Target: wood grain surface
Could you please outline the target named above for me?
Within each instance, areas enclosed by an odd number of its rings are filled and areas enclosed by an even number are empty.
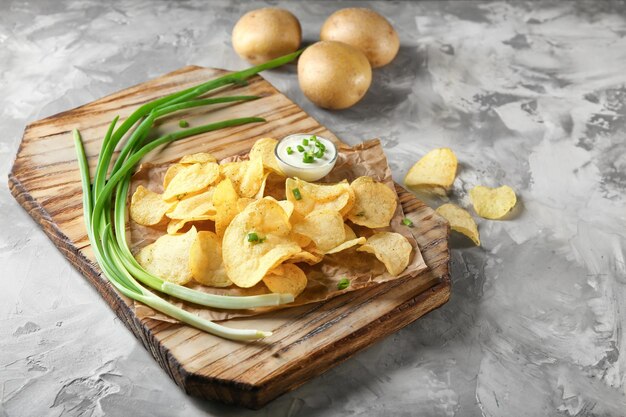
[[[95,264],[83,224],[80,177],[70,130],[77,128],[81,131],[93,174],[102,139],[109,122],[118,114],[123,120],[140,104],[220,75],[224,70],[190,66],[114,94],[80,107],[27,125],[9,180],[12,194],[37,222],[58,248],[95,287],[120,318],[152,354],[161,367],[189,394],[253,408],[258,408],[285,392],[295,388],[447,301],[450,293],[448,236],[449,224],[402,187],[397,187],[404,210],[415,224],[414,233],[429,269],[417,276],[346,294],[324,302],[275,312],[250,318],[229,320],[225,324],[232,327],[257,328],[274,331],[273,336],[255,343],[243,343],[223,340],[185,325],[137,319],[132,302],[115,291]],[[224,129],[196,136],[170,145],[147,156],[152,163],[168,162],[193,152],[208,151],[220,158],[247,152],[256,139],[267,136],[279,138],[293,133],[304,132],[315,133],[339,141],[337,137],[274,88],[260,76],[255,76],[247,85],[224,89],[215,95],[261,95],[261,100],[194,110],[165,119],[156,128],[158,134],[178,129],[178,121],[183,118],[194,125],[236,117],[259,116],[266,118],[267,122]]]

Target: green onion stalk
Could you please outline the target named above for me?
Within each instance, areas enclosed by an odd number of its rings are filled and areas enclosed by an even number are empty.
[[[258,330],[234,329],[203,319],[168,302],[150,290],[155,290],[182,300],[209,307],[228,309],[245,309],[278,305],[293,302],[292,294],[269,294],[253,296],[221,296],[202,292],[169,282],[145,270],[135,259],[129,247],[126,231],[126,205],[132,174],[136,166],[145,155],[159,147],[194,135],[243,124],[265,122],[264,118],[250,117],[227,120],[185,129],[150,140],[148,135],[156,120],[179,111],[213,104],[254,100],[257,96],[238,96],[207,98],[198,98],[203,94],[225,86],[245,83],[247,79],[261,71],[281,66],[294,60],[301,54],[302,50],[241,71],[228,74],[142,105],[118,126],[119,116],[112,121],[104,137],[93,179],[90,178],[89,166],[80,133],[74,129],[73,136],[81,176],[85,227],[97,262],[106,277],[121,294],[150,306],[154,309],[204,331],[225,338],[235,340],[253,340],[270,336],[271,332]],[[117,159],[113,161],[114,152],[122,142]]]

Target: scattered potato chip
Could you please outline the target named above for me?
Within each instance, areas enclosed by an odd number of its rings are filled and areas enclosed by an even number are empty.
[[[226,287],[233,284],[228,277],[225,270],[222,259],[222,255],[221,242],[215,233],[207,231],[199,231],[191,248],[189,258],[189,264],[193,279],[202,284],[215,287]]]
[[[517,199],[514,190],[508,186],[504,185],[497,188],[491,188],[483,186],[477,186],[470,190],[470,196],[475,212],[481,217],[489,219],[499,219],[503,217],[516,205]]]
[[[409,263],[412,247],[408,240],[399,233],[391,232],[381,232],[375,234],[368,238],[366,243],[357,249],[356,251],[372,253],[384,264],[387,270],[391,275],[396,276],[406,269]]]
[[[171,181],[174,177],[181,169],[185,167],[183,164],[175,163],[177,164],[172,164],[167,170],[164,176],[163,183],[163,189],[166,189]]]
[[[249,154],[249,160],[260,159],[264,167],[265,168],[279,175],[284,176],[278,165],[275,155],[275,148],[278,142],[276,139],[270,138],[262,138],[255,142]]]
[[[253,198],[258,200],[259,199],[263,198],[265,195],[265,190],[267,182],[267,179],[270,173],[271,172],[265,172],[263,176],[263,179],[261,183],[260,187],[257,192],[254,196]]]
[[[198,216],[190,217],[183,219],[173,219],[168,223],[167,228],[167,233],[171,235],[179,233],[180,230],[184,228],[187,223],[195,222],[200,221],[214,220],[215,216],[213,215],[200,215]]]
[[[213,196],[213,204],[216,209],[215,224],[216,233],[218,237],[222,238],[226,229],[232,220],[239,211],[238,206],[239,197],[230,179],[226,178],[219,183],[215,189]]]
[[[306,274],[300,268],[293,264],[282,264],[268,273],[263,279],[263,282],[272,293],[291,294],[296,298],[306,288],[307,282]]]
[[[359,177],[353,181],[350,185],[354,192],[356,198],[353,206],[347,217],[354,223],[371,228],[388,227],[397,207],[397,197],[396,192],[384,184],[373,180],[371,177]]]
[[[303,217],[315,210],[324,209],[334,210],[340,212],[343,216],[349,211],[354,203],[354,194],[346,180],[336,184],[321,184],[309,183],[297,178],[288,178],[285,182],[285,191],[287,200],[293,203],[295,212]]]
[[[152,263],[152,259],[154,246],[154,242],[142,248],[138,253],[134,255],[138,263],[143,266]]]
[[[456,156],[450,148],[438,148],[429,152],[410,168],[404,180],[405,184],[411,189],[429,191],[438,193],[445,192],[450,188],[454,181],[458,164]]]
[[[307,215],[301,222],[297,223],[293,226],[293,231],[302,235],[309,237],[315,244],[317,248],[323,252],[336,247],[345,241],[345,232],[343,219],[338,211],[323,209],[321,210],[316,210]]]
[[[139,224],[146,226],[153,226],[159,224],[163,219],[166,214],[174,204],[163,201],[160,194],[155,193],[140,185],[133,194],[131,198],[130,211],[130,216],[132,220]]]
[[[237,211],[240,212],[244,210],[247,206],[257,200],[253,198],[242,197],[237,200]]]
[[[326,252],[326,254],[333,254],[347,249],[357,245],[362,245],[366,243],[366,238],[364,237],[361,237],[349,240],[348,240],[336,247]]]
[[[286,214],[289,219],[293,213],[294,209],[294,206],[292,202],[286,200],[282,200],[277,202],[282,207]]]
[[[480,245],[479,233],[475,221],[467,211],[451,203],[447,203],[437,208],[436,212],[446,219],[450,224],[451,229],[464,235],[469,238],[478,246]]]
[[[345,241],[356,239],[357,237],[355,233],[351,227],[346,224],[344,224],[345,237]]]
[[[302,248],[303,248],[309,245],[312,241],[310,237],[303,235],[292,230],[290,236],[291,239],[295,242]]]
[[[216,163],[217,159],[211,154],[202,152],[201,153],[197,153],[183,156],[180,160],[178,164],[192,164],[199,163],[203,164],[208,163]]]
[[[315,265],[323,260],[323,254],[314,253],[307,251],[303,250],[293,255],[284,262],[289,263],[295,263],[304,262],[310,265]]]
[[[177,235],[164,235],[160,237],[152,244],[151,255],[147,252],[151,251],[146,249],[146,253],[137,256],[137,262],[149,272],[163,279],[176,284],[183,285],[187,283],[193,278],[189,266],[190,249],[198,234],[194,226],[186,233]]]
[[[209,190],[199,194],[180,200],[174,209],[165,215],[170,218],[179,220],[201,216],[211,216],[212,220],[216,214],[216,210],[212,200],[215,188],[209,188]]]
[[[267,273],[297,253],[301,252],[300,246],[289,238],[291,226],[284,210],[274,199],[267,197],[248,205],[243,211],[235,216],[226,229],[222,243],[222,252],[226,271],[233,284],[243,288],[249,288],[260,282]]]
[[[179,200],[199,192],[211,185],[218,179],[220,174],[219,165],[212,163],[203,164],[197,163],[196,164],[185,166],[179,170],[169,183],[163,194],[163,200],[168,201]]]
[[[265,178],[262,161],[258,159],[246,161],[232,162],[220,165],[220,169],[223,175],[231,180],[234,188],[241,197],[254,197],[260,189]]]

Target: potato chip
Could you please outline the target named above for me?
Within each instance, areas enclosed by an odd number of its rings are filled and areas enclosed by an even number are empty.
[[[264,198],[248,205],[241,213],[235,216],[226,229],[222,243],[222,252],[225,266],[228,276],[235,285],[244,288],[249,288],[260,282],[267,273],[297,253],[301,252],[300,246],[289,238],[291,227],[284,209],[272,198]]]
[[[176,284],[183,285],[187,283],[193,278],[189,266],[190,249],[196,238],[197,234],[195,227],[192,227],[187,233],[175,235],[164,235],[158,238],[152,245],[151,256],[148,256],[150,250],[146,250],[146,253],[136,257],[137,261],[149,272],[163,279]]]
[[[480,245],[479,233],[475,221],[467,211],[451,203],[447,203],[437,208],[436,212],[446,219],[450,224],[451,229],[468,237],[478,246]]]
[[[354,192],[356,199],[352,208],[347,217],[353,223],[371,228],[388,227],[397,207],[397,197],[396,192],[384,184],[379,182],[374,181],[371,177],[359,177],[353,181],[350,185]]]
[[[263,282],[272,293],[291,294],[296,298],[306,288],[307,282],[306,274],[298,266],[291,264],[283,264],[272,270],[263,278]]]
[[[284,176],[283,172],[280,169],[277,162],[274,151],[278,141],[272,138],[262,138],[255,142],[249,154],[249,160],[257,159],[261,160],[264,168],[282,176]]]
[[[222,259],[222,255],[221,242],[215,233],[207,231],[199,231],[191,248],[189,258],[189,266],[194,280],[204,285],[216,287],[226,287],[233,284],[228,277],[225,270]]]
[[[292,230],[290,236],[291,239],[295,242],[302,248],[303,248],[309,245],[312,241],[310,237],[303,235]]]
[[[366,238],[364,237],[361,237],[349,240],[348,240],[336,247],[326,252],[326,254],[333,254],[348,249],[357,245],[362,245],[366,243]]]
[[[321,210],[316,210],[307,215],[301,222],[297,223],[293,226],[293,232],[309,237],[320,251],[325,252],[339,245],[345,241],[345,232],[343,219],[338,211],[325,209]]]
[[[160,194],[155,193],[140,185],[133,194],[131,198],[130,211],[130,216],[132,220],[141,225],[148,226],[153,226],[159,224],[163,219],[167,212],[172,208],[173,204],[163,201]]]
[[[237,193],[242,197],[254,197],[260,189],[265,178],[262,161],[258,159],[246,161],[232,162],[220,165],[221,172],[225,177],[230,179]]]
[[[477,186],[470,190],[470,196],[475,212],[481,217],[489,219],[499,219],[506,215],[516,204],[517,200],[514,190],[508,186],[504,185],[497,188],[491,188],[483,186]]]
[[[256,199],[243,197],[244,198],[239,198],[237,201],[237,211],[240,212],[244,210],[248,205],[256,201]]]
[[[346,224],[344,224],[345,237],[345,241],[356,239],[357,237],[355,233],[352,228],[351,228]]]
[[[211,154],[202,152],[201,153],[197,153],[183,156],[180,160],[178,164],[192,164],[199,163],[203,164],[208,163],[216,163],[217,159]]]
[[[391,232],[379,232],[368,238],[366,243],[356,250],[360,252],[366,252],[374,254],[385,266],[387,270],[391,275],[396,276],[406,269],[409,263],[412,247],[408,240],[399,233]]]
[[[171,235],[176,234],[182,229],[184,228],[186,224],[192,222],[201,221],[214,220],[214,215],[199,215],[201,216],[190,217],[183,219],[173,219],[168,223],[167,228],[167,233]]]
[[[450,148],[438,148],[429,152],[410,168],[404,180],[405,184],[410,188],[417,190],[429,191],[438,193],[445,192],[450,188],[454,181],[458,164],[456,156]]]
[[[212,184],[218,179],[220,174],[219,165],[212,163],[203,164],[198,163],[181,168],[171,180],[165,189],[162,197],[165,201],[180,200],[188,196],[199,192],[205,189]]]
[[[288,178],[285,182],[285,189],[287,200],[293,203],[295,212],[303,217],[315,210],[324,209],[334,210],[340,212],[343,216],[350,210],[355,201],[353,193],[347,181],[343,181],[336,184],[319,184],[311,183],[295,178]]]
[[[304,262],[310,265],[315,265],[323,260],[323,254],[314,253],[307,251],[303,250],[293,255],[284,262],[289,263],[295,263]]]
[[[179,220],[201,216],[211,216],[210,219],[213,219],[216,214],[216,209],[213,203],[212,199],[215,189],[216,188],[209,188],[209,190],[205,192],[191,196],[179,201],[175,208],[165,215],[172,219],[179,219]]]
[[[230,179],[226,178],[220,182],[215,189],[213,196],[213,204],[217,212],[215,218],[215,228],[217,236],[221,238],[231,221],[239,211],[238,206],[239,197]]]
[[[152,259],[154,246],[154,242],[144,247],[136,254],[134,256],[138,263],[143,266],[152,263]]]
[[[266,172],[263,176],[263,179],[261,183],[260,187],[257,192],[253,197],[253,198],[258,200],[259,199],[263,198],[265,195],[265,189],[267,181],[268,175],[269,177],[270,172]]]
[[[176,163],[169,166],[164,176],[163,183],[163,189],[166,189],[171,181],[174,177],[181,169],[185,167],[185,165]]]
[[[294,211],[294,206],[292,202],[286,200],[282,200],[277,203],[282,207],[286,214],[288,218],[290,218]]]

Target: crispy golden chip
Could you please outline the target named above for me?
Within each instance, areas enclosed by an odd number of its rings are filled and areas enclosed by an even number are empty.
[[[374,181],[371,177],[360,177],[351,182],[351,187],[355,193],[356,199],[353,207],[347,216],[353,223],[371,228],[388,227],[397,207],[397,196],[394,190],[382,183]]]
[[[247,206],[255,201],[256,201],[256,199],[243,197],[244,198],[239,198],[237,201],[237,211],[240,212],[244,210]]]
[[[503,217],[516,205],[517,199],[514,190],[508,186],[504,185],[497,188],[491,188],[483,186],[477,186],[470,190],[470,196],[475,212],[481,217],[489,219],[499,219]]]
[[[244,210],[233,218],[225,231],[222,243],[222,252],[225,266],[228,276],[235,285],[244,288],[249,288],[260,282],[267,273],[297,253],[302,251],[300,246],[289,238],[291,226],[284,210],[274,199],[266,197],[248,205]]]
[[[189,261],[190,249],[198,234],[194,226],[187,233],[176,235],[164,235],[160,237],[152,244],[151,257],[148,250],[140,256],[138,255],[136,259],[147,271],[165,280],[181,285],[188,283],[192,277],[191,271],[189,267]]]
[[[263,138],[256,141],[249,154],[249,160],[257,159],[261,159],[264,168],[282,176],[284,176],[283,172],[280,169],[277,162],[274,151],[278,141],[272,138]]]
[[[288,218],[290,218],[294,211],[294,206],[292,202],[286,200],[282,200],[277,203],[282,207],[286,214]]]
[[[326,252],[326,254],[333,254],[347,249],[357,245],[362,245],[366,243],[366,238],[364,237],[361,237],[349,240],[348,240],[336,247]]]
[[[197,163],[191,165],[185,166],[179,170],[169,183],[163,194],[162,198],[166,201],[180,200],[186,197],[197,193],[205,189],[212,184],[218,179],[220,174],[219,165],[212,163],[203,164]]]
[[[134,256],[138,263],[143,266],[152,263],[152,259],[154,246],[154,242],[144,247],[136,254]]]
[[[257,194],[261,187],[265,178],[262,161],[258,159],[246,161],[232,162],[220,165],[221,172],[225,177],[230,179],[237,193],[242,197],[253,197]]]
[[[303,235],[292,230],[290,236],[291,239],[295,242],[302,248],[303,248],[309,245],[312,241],[310,237]]]
[[[454,181],[458,164],[456,156],[450,148],[439,148],[429,152],[410,168],[404,180],[405,184],[410,188],[420,190],[438,192],[441,188],[445,192],[450,188]]]
[[[285,191],[287,200],[293,203],[295,212],[303,217],[315,210],[326,209],[339,211],[343,216],[349,211],[354,203],[354,194],[346,180],[336,184],[321,184],[309,183],[297,178],[288,178],[285,182]]]
[[[201,216],[209,216],[213,220],[217,212],[212,200],[215,188],[209,188],[208,191],[188,197],[179,201],[175,208],[173,210],[166,214],[168,218],[181,220]]]
[[[261,185],[257,192],[254,196],[253,198],[258,200],[259,199],[263,198],[265,195],[265,191],[268,175],[269,177],[270,172],[265,172],[263,176],[263,181],[262,179]]]
[[[166,189],[171,181],[174,177],[181,169],[185,167],[185,165],[177,163],[170,165],[166,172],[164,176],[163,183],[163,189]]]
[[[170,203],[163,201],[160,194],[155,193],[140,185],[132,195],[130,207],[130,216],[132,220],[141,225],[148,226],[153,226],[159,224],[163,219],[166,214],[172,207],[174,203]]]
[[[480,238],[476,223],[469,212],[453,204],[447,203],[437,208],[436,212],[446,219],[450,224],[451,229],[468,237],[478,246],[480,245]]]
[[[213,204],[217,212],[215,218],[215,228],[217,236],[222,238],[226,229],[232,220],[239,211],[238,206],[239,197],[230,179],[226,178],[219,183],[216,188],[213,195]]]
[[[351,227],[346,224],[344,224],[345,237],[345,241],[356,239],[357,237],[355,233]]]
[[[301,222],[297,223],[293,226],[293,232],[309,237],[320,251],[324,252],[336,247],[345,241],[345,232],[343,219],[338,211],[323,209],[321,210],[316,210],[307,215]]]
[[[202,152],[201,153],[197,153],[183,156],[178,163],[183,164],[192,164],[199,163],[203,164],[208,163],[216,163],[217,159],[211,154]]]
[[[356,251],[372,253],[384,264],[387,270],[391,275],[396,276],[406,269],[409,263],[412,247],[408,240],[399,233],[391,232],[381,232],[375,234],[368,238],[366,243],[357,249]]]
[[[200,215],[198,216],[190,217],[183,219],[173,219],[168,223],[167,228],[167,233],[171,235],[177,234],[180,230],[184,228],[186,224],[192,222],[201,221],[214,220],[216,216],[212,215]]]
[[[222,259],[222,255],[221,242],[215,233],[206,231],[199,231],[191,248],[189,258],[189,265],[194,280],[204,285],[216,287],[226,287],[233,284],[228,277],[225,270]]]
[[[268,273],[263,279],[263,282],[272,293],[291,294],[296,298],[306,288],[307,282],[306,274],[298,266],[291,264],[282,264]]]
[[[307,251],[303,250],[303,251],[297,253],[293,255],[284,262],[289,263],[295,263],[304,262],[310,265],[315,265],[323,260],[323,254],[314,253]]]

